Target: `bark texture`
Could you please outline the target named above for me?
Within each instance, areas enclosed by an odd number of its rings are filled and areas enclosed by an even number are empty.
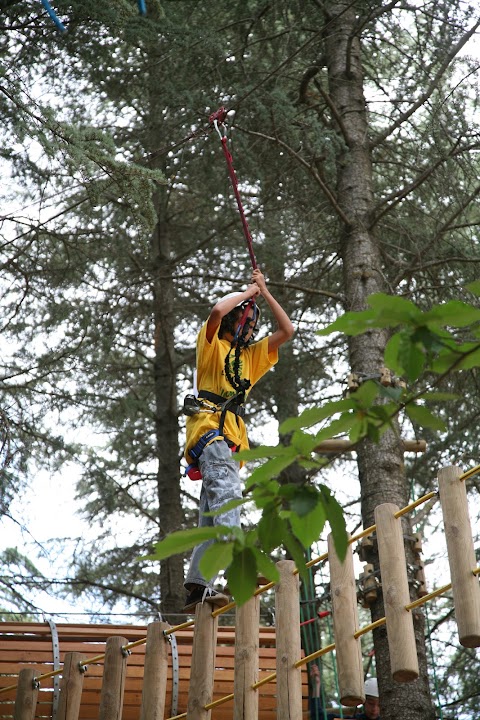
[[[183,527],[184,515],[181,501],[179,429],[177,374],[179,362],[175,348],[175,330],[177,322],[175,303],[176,294],[173,277],[176,269],[175,254],[179,239],[175,237],[175,225],[171,219],[173,212],[171,208],[175,195],[168,187],[160,186],[155,194],[154,200],[157,217],[157,223],[151,237],[151,254],[153,289],[154,346],[155,428],[156,447],[155,453],[158,463],[156,476],[159,520],[159,539]],[[152,166],[161,170],[165,176],[169,175],[168,158],[154,154],[155,149],[164,145],[168,131],[158,91],[163,79],[152,59],[152,67],[149,77],[150,118],[152,123],[146,126],[145,131],[147,149],[153,154]],[[175,555],[160,562],[160,605],[162,613],[168,614],[170,623],[180,622],[182,618],[173,616],[183,607],[185,596],[183,585],[184,575],[184,555]],[[153,46],[152,58],[157,57]]]
[[[341,220],[340,240],[343,265],[346,310],[365,310],[367,297],[374,292],[389,292],[383,279],[381,258],[378,243],[370,228],[373,205],[372,167],[361,59],[361,41],[357,32],[354,6],[347,2],[328,2],[324,4],[326,17],[325,41],[330,97],[341,121],[338,130],[339,143],[337,151],[337,202],[347,222]],[[408,486],[403,463],[403,453],[398,434],[388,430],[378,444],[365,440],[357,451],[361,496],[362,519],[365,527],[374,523],[374,508],[381,503],[390,502],[402,507],[408,503]],[[385,627],[374,631],[375,660],[380,690],[382,720],[393,720],[400,717],[410,720],[431,720],[434,716],[427,676],[423,612],[415,614],[415,631],[420,667],[420,679],[408,684],[400,684],[391,680],[388,643]],[[373,330],[350,340],[349,357],[352,372],[379,376],[388,337],[386,331]],[[411,533],[405,520],[404,529],[408,565],[413,563]],[[372,620],[384,617],[383,600],[380,592],[379,597],[372,609]],[[375,542],[369,560],[378,570],[378,556]],[[411,595],[415,598],[415,586],[411,583]]]

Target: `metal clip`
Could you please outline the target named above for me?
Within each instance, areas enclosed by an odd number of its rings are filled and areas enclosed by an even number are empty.
[[[225,137],[226,137],[226,129],[224,124],[222,122],[223,134],[220,128],[219,123],[217,119],[214,119],[213,123],[216,130],[221,140]]]

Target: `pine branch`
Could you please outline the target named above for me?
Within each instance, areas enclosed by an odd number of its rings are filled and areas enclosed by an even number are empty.
[[[249,135],[256,136],[277,144],[298,161],[309,173],[314,179],[321,189],[332,207],[346,226],[350,226],[351,222],[338,204],[335,196],[326,183],[322,179],[316,169],[288,144],[277,137],[273,137],[263,133],[249,130],[236,126],[241,131]]]
[[[438,87],[439,82],[449,67],[451,62],[460,51],[474,35],[480,25],[479,19],[472,28],[460,38],[458,42],[451,48],[425,91],[420,96],[416,102],[411,105],[409,109],[400,114],[396,121],[389,126],[385,131],[379,134],[371,141],[370,146],[372,150],[377,147],[389,137],[393,133],[427,101]]]

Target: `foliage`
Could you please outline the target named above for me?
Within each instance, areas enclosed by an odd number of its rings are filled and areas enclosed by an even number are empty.
[[[424,387],[412,394],[400,388],[386,388],[377,380],[367,380],[348,398],[304,411],[299,417],[285,420],[280,430],[291,435],[290,443],[241,452],[239,459],[270,458],[252,473],[246,485],[248,497],[263,514],[255,529],[245,533],[240,529],[217,526],[176,532],[160,542],[148,559],[159,560],[171,554],[185,551],[206,540],[217,540],[216,544],[205,557],[202,568],[208,578],[217,576],[220,569],[227,568],[227,576],[237,602],[242,603],[254,592],[257,572],[274,581],[278,577],[267,555],[282,544],[296,562],[299,573],[305,572],[304,552],[322,533],[326,519],[330,524],[338,557],[344,558],[347,545],[345,521],[340,507],[326,486],[282,484],[276,479],[285,467],[296,462],[310,471],[320,472],[325,462],[315,457],[315,451],[321,441],[348,431],[350,441],[355,444],[366,438],[376,441],[403,409],[415,425],[438,431],[445,430],[444,422],[427,407],[428,403],[446,402],[456,398],[451,394],[432,391],[441,376],[480,366],[480,309],[468,303],[451,301],[422,312],[412,301],[377,293],[369,298],[370,310],[346,313],[320,333],[342,332],[349,335],[368,333],[374,328],[396,329],[388,345],[385,359],[389,369],[415,382],[429,375]],[[303,431],[323,421],[327,423],[317,433],[311,434]],[[480,295],[478,283],[468,286],[470,291]],[[468,332],[471,339],[467,341],[458,334]],[[217,514],[226,510],[226,505]]]

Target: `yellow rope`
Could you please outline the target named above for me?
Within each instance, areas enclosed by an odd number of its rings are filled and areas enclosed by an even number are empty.
[[[182,630],[192,626],[195,624],[195,620],[191,620],[170,628],[164,631],[165,635],[173,634],[174,633],[180,630]]]
[[[452,584],[449,583],[426,595],[406,605],[405,608],[407,610],[411,610],[415,608],[424,604],[430,600],[446,592],[452,588]]]
[[[475,475],[480,472],[480,465],[478,465],[463,473],[459,478],[460,482],[474,476]]]
[[[277,673],[275,672],[258,681],[252,685],[252,689],[256,689],[276,679],[277,675]]]
[[[415,508],[419,505],[433,498],[438,496],[438,491],[433,491],[411,503],[402,509],[397,511],[394,515],[395,518],[398,518],[406,514],[411,510]]]
[[[386,623],[386,619],[387,618],[383,617],[373,622],[368,624],[362,628],[361,628],[354,633],[354,638],[357,639],[371,630],[375,629],[381,626]]]
[[[333,643],[326,646],[314,652],[309,655],[302,658],[295,663],[295,667],[299,667],[325,654],[334,650],[337,644]]]
[[[234,694],[232,693],[217,700],[209,703],[204,706],[204,710],[209,710],[215,707],[225,703],[233,699],[234,698]]]

